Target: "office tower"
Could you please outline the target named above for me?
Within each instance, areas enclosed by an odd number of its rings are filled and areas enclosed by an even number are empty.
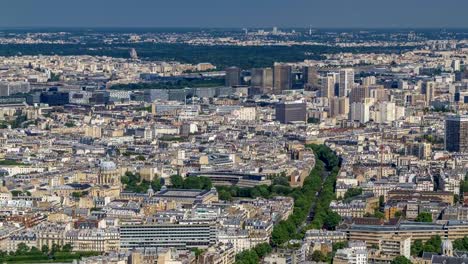
[[[309,66],[305,66],[304,68],[303,66],[303,78],[306,91],[307,90],[314,90],[318,88],[318,75],[316,67]]]
[[[263,87],[263,86],[264,68],[253,68],[251,71],[251,86],[256,88],[260,88]]]
[[[370,113],[369,108],[370,110],[370,103],[368,102],[355,102],[351,104],[350,108],[349,119],[352,121],[357,121],[361,123],[362,124],[364,124],[369,121]]]
[[[273,91],[275,94],[279,94],[283,91],[286,90],[290,90],[292,87],[292,75],[291,77],[292,68],[291,66],[284,64],[277,64],[274,66],[273,75]]]
[[[380,122],[383,123],[388,123],[396,120],[395,115],[396,107],[395,103],[391,102],[383,102],[379,104],[380,118]]]
[[[264,68],[263,75],[263,93],[271,93],[273,89],[273,69],[271,68]]]
[[[354,70],[352,69],[341,69],[339,73],[339,89],[338,96],[341,97],[348,96],[351,89],[353,88],[354,84]]]
[[[328,74],[327,72],[327,77],[332,77],[334,81],[334,91],[333,96],[338,96],[339,90],[339,73],[335,72],[329,72]]]
[[[468,116],[448,116],[445,121],[445,150],[452,152],[464,152],[464,153],[468,152]]]
[[[350,104],[357,102],[362,102],[365,98],[369,98],[370,96],[370,88],[367,86],[361,86],[354,88],[350,91],[349,98]]]
[[[421,94],[423,94],[424,95],[426,100],[426,104],[428,104],[432,101],[434,100],[435,94],[435,82],[429,81],[422,83],[421,88]]]
[[[334,96],[335,82],[333,76],[328,76],[320,78],[320,85],[321,89],[320,94],[321,97],[325,97],[330,98]]]
[[[330,117],[345,116],[349,115],[349,98],[345,97],[333,97],[329,98],[329,113]]]
[[[381,102],[390,100],[389,99],[389,91],[385,89],[384,88],[382,85],[376,85],[374,86],[369,86],[370,91],[369,89],[370,97],[374,99],[375,99],[376,102]]]
[[[453,60],[452,63],[452,67],[454,71],[460,71],[461,69],[461,65],[460,60]]]
[[[409,142],[405,147],[405,155],[410,155],[418,157],[420,159],[425,160],[431,157],[432,149],[431,144],[429,143],[419,143]]]
[[[301,121],[306,122],[307,120],[307,116],[306,103],[303,101],[293,101],[289,102],[284,102],[276,104],[275,110],[276,114],[276,121],[280,121],[279,122],[284,124],[292,122]]]
[[[225,78],[225,85],[226,87],[230,87],[237,86],[241,84],[241,72],[240,68],[236,67],[230,67],[225,70],[226,73]]]
[[[398,83],[398,89],[405,90],[407,90],[409,87],[408,82],[405,80],[399,80]]]
[[[376,83],[376,77],[374,76],[370,76],[363,78],[362,85],[365,86],[375,85]]]

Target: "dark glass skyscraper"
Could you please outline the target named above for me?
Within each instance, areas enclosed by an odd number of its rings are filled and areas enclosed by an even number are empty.
[[[468,152],[468,116],[450,116],[446,118],[445,125],[445,150],[452,152]]]
[[[295,101],[291,102],[287,102],[279,103],[277,104],[275,109],[276,115],[276,120],[284,124],[292,122],[301,121],[305,122],[307,118],[306,103],[302,101]]]
[[[316,67],[309,66],[305,66],[303,69],[303,78],[306,91],[307,90],[314,90],[319,88],[318,81],[318,73]]]
[[[273,75],[273,92],[276,94],[280,94],[284,90],[288,90],[292,88],[292,77],[291,75],[292,71],[292,67],[288,65],[284,64],[278,64],[274,66]]]
[[[237,86],[241,84],[241,72],[240,68],[234,67],[230,67],[225,70],[226,71],[225,82],[225,86],[230,87]]]

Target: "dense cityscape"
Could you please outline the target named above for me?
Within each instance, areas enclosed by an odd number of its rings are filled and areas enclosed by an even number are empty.
[[[118,28],[97,29],[0,29],[0,263],[220,264],[365,263],[468,263],[468,32],[460,29],[318,29],[311,26],[302,28],[174,29]]]

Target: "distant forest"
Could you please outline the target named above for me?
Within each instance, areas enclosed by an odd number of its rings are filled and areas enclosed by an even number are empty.
[[[293,62],[302,61],[306,59],[313,59],[318,60],[324,58],[323,54],[330,53],[350,52],[355,53],[397,53],[413,49],[416,47],[359,47],[354,48],[350,47],[342,48],[322,45],[286,46],[207,46],[180,44],[136,43],[134,44],[114,44],[110,45],[100,44],[6,44],[0,45],[0,56],[33,55],[86,55],[105,56],[125,58],[129,58],[129,49],[135,48],[139,57],[144,60],[159,61],[179,61],[177,62],[196,64],[202,62],[211,62],[220,69],[231,66],[236,66],[246,69],[257,67],[265,67],[272,66],[274,62]]]

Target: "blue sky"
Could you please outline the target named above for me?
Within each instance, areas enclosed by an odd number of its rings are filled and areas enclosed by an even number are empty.
[[[468,0],[462,0],[278,0],[135,0],[0,0],[0,28],[7,27],[41,27],[45,26],[66,27],[136,27],[140,26],[149,27],[269,27],[273,26],[286,27],[306,27],[310,24],[314,27],[363,27],[367,28],[386,27],[434,27],[438,28],[451,27],[459,27],[468,28]]]

